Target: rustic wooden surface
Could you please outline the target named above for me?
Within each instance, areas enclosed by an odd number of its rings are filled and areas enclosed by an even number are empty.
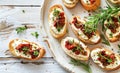
[[[4,34],[0,34],[1,37],[0,38],[0,40],[5,40],[3,41],[0,41],[1,48],[0,46],[0,53],[1,51],[0,58],[0,73],[17,73],[15,72],[20,73],[67,73],[67,71],[66,71],[60,66],[59,65],[52,57],[52,55],[50,54],[48,46],[46,42],[45,41],[45,33],[43,29],[42,24],[40,22],[40,9],[44,0],[0,0],[0,5],[11,5],[9,6],[14,7],[19,10],[14,13],[14,12],[4,14],[6,13],[4,12],[0,12],[0,19],[4,17],[9,17],[7,16],[14,18],[18,21],[22,23],[20,24],[29,24],[38,25],[41,27],[35,31],[39,31],[37,30],[41,31],[38,33],[43,37],[39,37],[41,38],[37,40],[33,37],[33,39],[44,46],[46,50],[47,51],[45,57],[40,60],[33,62],[35,61],[30,61],[22,59],[19,59],[14,57],[10,54],[9,53],[9,52],[7,49],[9,48],[5,47],[4,49],[1,47],[6,46],[8,45],[4,42],[4,41],[8,39],[8,37],[13,36],[12,38],[15,36],[11,35],[8,35],[12,33]],[[16,31],[13,30],[11,30],[14,35],[14,33]],[[32,29],[29,30],[32,31]],[[24,10],[25,12],[22,11]],[[35,27],[34,29],[36,29]],[[28,30],[27,32],[29,32]],[[3,31],[2,33],[4,33]],[[29,39],[31,39],[30,37]],[[10,37],[9,39],[10,40]]]

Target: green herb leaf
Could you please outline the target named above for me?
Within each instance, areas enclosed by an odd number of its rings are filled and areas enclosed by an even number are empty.
[[[21,33],[27,29],[27,27],[25,26],[21,27],[16,28],[17,34]]]
[[[96,31],[97,30],[98,24],[102,24],[102,30],[104,30],[104,21],[111,18],[112,16],[110,15],[115,15],[120,11],[120,7],[112,7],[108,6],[107,9],[100,9],[99,13],[92,15],[87,18],[88,20],[85,24],[85,32],[86,32],[90,33]]]
[[[76,66],[82,66],[84,70],[85,70],[89,73],[92,73],[92,71],[89,65],[89,64],[84,63],[78,60],[72,59],[71,58],[70,64],[72,64]]]
[[[113,34],[111,33],[109,34],[110,38],[113,38]]]
[[[32,32],[31,35],[36,37],[37,39],[39,35],[38,32]]]
[[[107,60],[108,63],[111,63],[112,61],[112,59],[110,58],[108,58],[102,55],[103,54],[99,54],[97,55]]]
[[[39,55],[39,51],[37,50],[36,49],[33,53],[34,56],[38,56]]]
[[[103,34],[101,34],[102,42],[104,44],[110,46],[110,45],[109,41],[105,38]]]
[[[23,47],[22,49],[24,54],[26,55],[26,51],[27,53],[29,49],[28,47]]]
[[[53,14],[55,17],[59,16],[60,11],[56,9],[55,8]]]

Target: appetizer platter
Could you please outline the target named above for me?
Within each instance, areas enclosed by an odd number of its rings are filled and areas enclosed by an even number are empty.
[[[119,0],[114,4],[119,7],[112,7],[113,5],[108,2],[113,0],[67,0],[45,0],[44,5],[42,9],[41,15],[42,17],[41,22],[45,25],[43,25],[47,35],[48,35],[47,39],[48,45],[49,43],[49,48],[54,58],[61,66],[67,70],[72,73],[109,73],[119,73],[120,69],[120,19],[119,21],[120,15]]]

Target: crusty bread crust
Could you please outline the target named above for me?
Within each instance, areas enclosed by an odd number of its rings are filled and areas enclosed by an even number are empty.
[[[13,55],[19,58],[22,58],[30,60],[37,60],[43,57],[45,53],[45,49],[41,46],[40,45],[38,46],[42,49],[39,50],[40,52],[38,56],[39,57],[33,58],[35,59],[29,58],[28,58],[21,56],[17,56],[16,53],[16,52],[13,47],[12,44],[16,42],[13,41],[18,40],[20,39],[15,39],[9,42],[9,50]],[[27,41],[28,40],[22,40],[28,43],[32,43],[35,44],[37,43]],[[37,45],[38,45],[39,44],[37,44]]]
[[[106,67],[101,69],[107,70],[107,71],[113,71],[113,70],[116,70],[120,68],[120,65],[118,65],[117,67],[114,68],[107,68]],[[109,50],[110,49],[104,48],[105,51],[108,51],[109,53],[113,53],[113,51]],[[99,46],[92,49],[91,54],[93,50],[96,50],[97,48],[103,49],[102,47]],[[120,61],[120,58],[118,54],[116,56],[118,56]],[[98,63],[96,63],[99,66],[99,64]],[[93,60],[93,59],[92,59]],[[93,62],[94,62],[94,61]],[[101,67],[100,67],[101,68]]]
[[[65,46],[64,42],[64,38],[61,42],[62,49],[64,50],[66,54],[70,56],[72,58],[78,60],[87,61],[89,59],[90,49],[88,47],[86,48],[87,52],[87,56],[85,57],[80,57],[79,55],[79,57],[76,55],[71,54],[73,53],[68,53],[68,51],[64,49],[67,49],[63,47]]]
[[[106,33],[105,34],[107,38],[110,42],[115,42],[119,40],[120,36],[120,34],[114,37],[110,38],[109,39],[109,35],[108,37]]]
[[[80,0],[81,3],[83,7],[87,10],[92,10],[93,11],[97,9],[100,5],[100,0],[96,0],[94,3],[94,4],[89,5],[85,4],[83,0]]]
[[[77,37],[79,39],[85,43],[88,44],[97,44],[101,41],[101,37],[96,43],[89,40],[84,40],[86,39],[81,38],[76,30],[75,31],[73,27],[72,29],[73,31]],[[99,34],[98,30],[94,33],[96,33],[96,35],[100,36],[100,32]],[[75,17],[80,18],[79,16],[75,16]],[[74,18],[74,17],[73,16],[73,18]],[[72,23],[72,20],[71,21]]]
[[[66,0],[62,0],[64,5],[68,8],[70,9],[75,7],[78,2],[78,0],[76,0],[76,2],[72,4],[69,4],[64,1]]]
[[[120,4],[120,0],[109,0],[111,3],[116,4]]]
[[[54,37],[58,39],[63,37],[66,33],[67,31],[67,19],[65,15],[64,14],[65,18],[65,24],[62,29],[64,31],[60,34],[55,34],[52,30],[51,28],[53,27],[50,27],[50,32],[52,35]],[[55,5],[51,7],[49,11],[49,14],[48,19],[50,23],[50,14],[55,8],[59,8],[63,10],[62,6],[60,5]]]

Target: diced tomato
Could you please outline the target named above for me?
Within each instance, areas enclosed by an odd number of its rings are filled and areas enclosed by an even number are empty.
[[[115,57],[114,53],[113,55],[112,53],[110,56],[111,59],[114,59]]]
[[[90,0],[90,3],[93,4],[94,4],[95,0]]]
[[[18,49],[20,53],[21,52],[23,47],[27,47],[31,49],[31,45],[29,44],[20,44],[16,47],[17,51]]]
[[[78,51],[77,49],[75,52],[76,55],[79,55],[80,53],[79,49]]]
[[[77,23],[77,19],[78,18],[74,17],[72,23],[75,24]]]

